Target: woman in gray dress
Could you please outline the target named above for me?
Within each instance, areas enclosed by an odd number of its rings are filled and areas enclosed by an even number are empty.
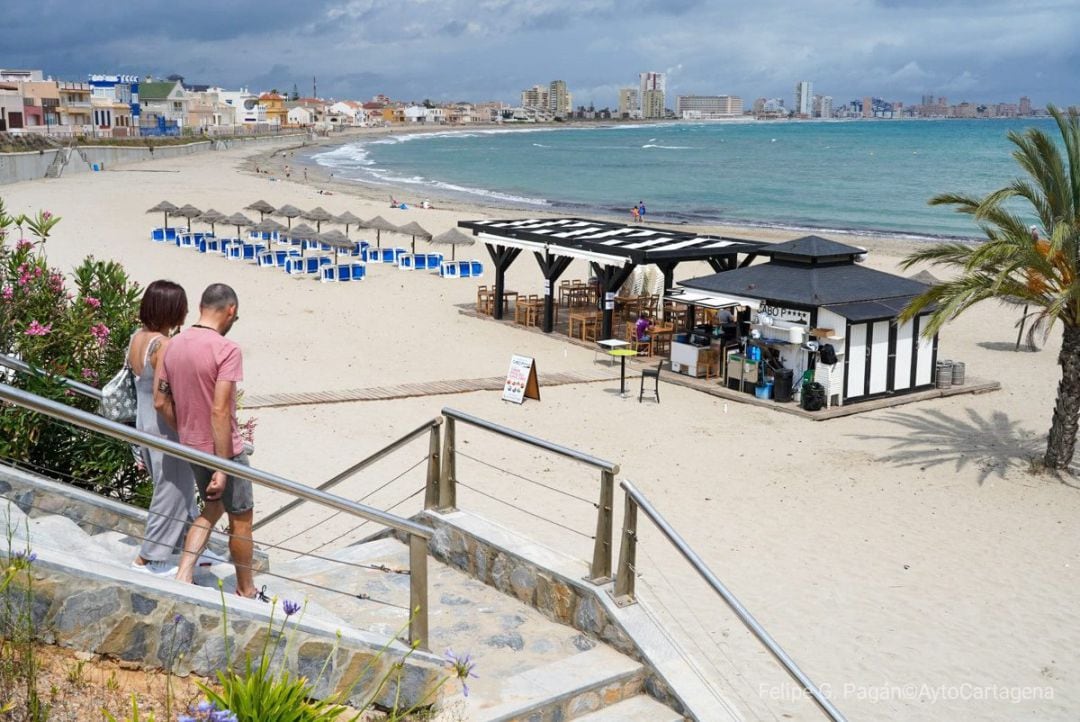
[[[164,576],[173,576],[178,568],[173,561],[173,551],[181,543],[187,526],[197,515],[194,480],[188,463],[155,450],[139,447],[143,461],[152,477],[154,487],[143,541],[138,555],[130,564],[136,570]],[[128,362],[134,374],[137,393],[137,407],[136,428],[140,431],[178,442],[177,434],[155,410],[153,400],[155,372],[161,362],[171,334],[178,330],[186,318],[188,309],[186,295],[182,287],[170,281],[156,280],[147,287],[142,298],[139,315],[142,326],[133,336],[128,351]]]

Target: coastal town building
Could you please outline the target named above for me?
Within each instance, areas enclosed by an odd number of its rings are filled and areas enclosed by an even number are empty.
[[[527,108],[550,108],[550,89],[546,86],[535,85],[521,92],[521,106]]]
[[[60,100],[58,111],[60,119],[60,126],[67,129],[77,128],[84,129],[92,124],[91,88],[89,83],[59,81],[58,85]]]
[[[815,95],[813,100],[812,117],[817,118],[833,118],[833,100],[832,96]]]
[[[159,82],[152,81],[139,83],[139,99],[142,111],[139,126],[164,128],[168,126],[185,127],[187,119],[188,107],[191,100],[180,81],[165,81]]]
[[[11,82],[0,82],[0,132],[23,129],[24,125],[22,96],[17,83]]]
[[[739,96],[720,95],[712,96],[690,95],[681,95],[676,97],[676,116],[681,119],[694,120],[703,120],[741,117],[743,113],[743,101]]]
[[[639,73],[639,96],[641,117],[645,119],[658,119],[664,117],[665,111],[666,77],[664,73],[652,71]]]
[[[10,83],[39,82],[44,80],[43,70],[39,69],[4,69],[0,68],[0,83]]]
[[[287,117],[288,111],[285,106],[285,99],[281,94],[271,91],[260,95],[257,102],[266,109],[266,122],[272,125],[276,125],[281,126],[287,124]]]
[[[27,129],[47,128],[59,125],[59,114],[60,96],[58,82],[52,80],[30,81],[18,83],[22,95],[24,110],[24,124]]]
[[[550,83],[549,90],[549,108],[557,119],[563,119],[569,116],[572,108],[572,96],[568,91],[566,82],[562,80],[554,80]]]
[[[808,118],[812,117],[812,83],[809,81],[800,81],[795,84],[793,113],[798,117],[803,118]]]
[[[638,95],[638,89],[633,87],[625,87],[619,89],[619,97],[618,114],[621,119],[633,119],[640,118],[640,105]]]
[[[131,128],[139,125],[141,114],[141,108],[139,92],[139,77],[135,75],[101,74],[92,74],[88,77],[91,88],[92,123],[96,131],[111,131],[116,128]]]

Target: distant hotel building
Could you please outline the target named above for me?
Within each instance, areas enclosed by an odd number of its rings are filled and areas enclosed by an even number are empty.
[[[561,80],[555,80],[550,83],[549,90],[549,107],[555,118],[566,118],[570,116],[572,109],[572,96],[568,91],[565,81]]]
[[[546,108],[550,107],[550,88],[538,85],[535,85],[521,92],[521,106],[527,108],[531,107],[536,108]]]
[[[620,118],[627,119],[633,119],[640,118],[640,107],[638,93],[638,88],[626,87],[619,90],[619,100],[618,113]]]
[[[794,95],[794,102],[793,113],[799,117],[808,118],[812,116],[813,106],[812,83],[808,81],[801,81],[795,84]]]
[[[724,118],[741,117],[743,113],[743,102],[740,97],[724,95],[714,96],[679,95],[676,102],[676,116],[682,119],[697,120],[720,119]]]
[[[649,71],[639,74],[639,97],[641,117],[645,119],[656,119],[663,118],[665,114],[666,77],[664,73]]]

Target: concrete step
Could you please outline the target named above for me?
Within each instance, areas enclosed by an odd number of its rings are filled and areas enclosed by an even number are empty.
[[[40,517],[31,518],[29,524],[29,538],[31,550],[48,549],[62,552],[104,564],[121,564],[113,553],[93,543],[90,537],[81,527],[69,518],[57,515],[49,515]],[[124,560],[124,564],[131,560]]]
[[[643,668],[635,661],[605,646],[598,646],[593,649],[539,666],[501,680],[498,691],[484,691],[446,700],[447,709],[464,703],[470,720],[477,722],[516,722],[520,720],[545,719],[569,720],[599,709],[639,692],[643,681]]]
[[[646,695],[639,695],[607,707],[576,718],[577,722],[682,722],[686,718]]]
[[[459,655],[470,654],[476,665],[476,679],[468,681],[471,693],[468,700],[470,709],[504,706],[508,713],[552,697],[547,687],[531,681],[514,683],[532,670],[543,669],[541,679],[560,675],[558,669],[579,669],[565,683],[576,677],[591,680],[590,673],[608,668],[619,670],[619,675],[635,675],[641,670],[637,664],[570,627],[554,623],[533,608],[433,559],[428,561],[430,650],[437,652],[452,650]],[[310,598],[336,611],[351,627],[392,635],[408,623],[409,575],[363,568],[358,564],[395,570],[408,570],[408,547],[395,539],[385,539],[331,551],[325,555],[336,561],[301,558],[274,564],[275,573],[370,597],[354,601],[316,589],[310,591]],[[336,560],[348,561],[354,566],[343,566]],[[598,657],[607,660],[603,665],[595,662]],[[558,690],[573,690],[561,683]],[[489,719],[471,716],[467,719]]]

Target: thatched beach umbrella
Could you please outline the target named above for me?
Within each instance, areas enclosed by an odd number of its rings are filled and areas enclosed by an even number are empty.
[[[348,211],[346,211],[335,218],[336,222],[345,226],[345,235],[348,235],[350,225],[358,225],[364,222],[362,219]]]
[[[202,211],[190,204],[187,204],[173,212],[173,214],[179,216],[187,218],[187,229],[189,233],[191,230],[191,220],[201,215]]]
[[[377,236],[376,247],[381,248],[381,231],[385,230],[389,232],[398,232],[398,227],[380,216],[377,216],[370,220],[363,222],[360,227],[368,229],[376,230]]]
[[[319,232],[304,223],[300,223],[297,227],[288,229],[284,235],[287,239],[300,241],[307,240],[314,240]],[[304,256],[304,248],[301,244],[301,256]]]
[[[337,265],[338,261],[338,254],[339,250],[351,250],[354,246],[353,242],[348,239],[342,232],[335,229],[317,235],[316,240],[333,248],[334,254],[334,264]]]
[[[237,238],[240,239],[240,226],[250,226],[255,225],[253,221],[240,213],[236,213],[221,221],[225,223],[236,226],[237,230]]]
[[[247,210],[253,210],[260,213],[260,222],[264,219],[266,214],[271,214],[275,213],[275,208],[264,200],[259,200],[244,208]]]
[[[164,200],[146,211],[149,213],[164,212],[164,228],[168,228],[168,217],[170,213],[174,213],[180,208],[169,202]]]
[[[226,219],[225,215],[213,209],[208,209],[195,219],[200,222],[205,223],[211,226],[211,233],[216,234],[216,223],[222,222]]]
[[[411,248],[413,254],[415,254],[415,243],[418,236],[425,240],[431,241],[432,234],[421,227],[417,222],[414,221],[397,229],[399,233],[410,235],[412,237]]]
[[[260,221],[259,223],[252,226],[250,230],[260,233],[271,233],[284,231],[286,227],[271,219],[267,218]]]
[[[454,226],[447,231],[434,237],[429,241],[434,245],[450,245],[452,249],[452,260],[456,259],[456,249],[457,245],[473,245],[476,239],[471,235],[462,232]]]
[[[303,215],[303,211],[300,209],[294,206],[286,204],[275,211],[276,215],[285,216],[288,220],[288,228],[291,228],[291,221],[292,219]]]
[[[321,207],[317,207],[303,214],[304,219],[315,221],[317,231],[321,233],[321,223],[325,221],[334,221],[334,216]]]

